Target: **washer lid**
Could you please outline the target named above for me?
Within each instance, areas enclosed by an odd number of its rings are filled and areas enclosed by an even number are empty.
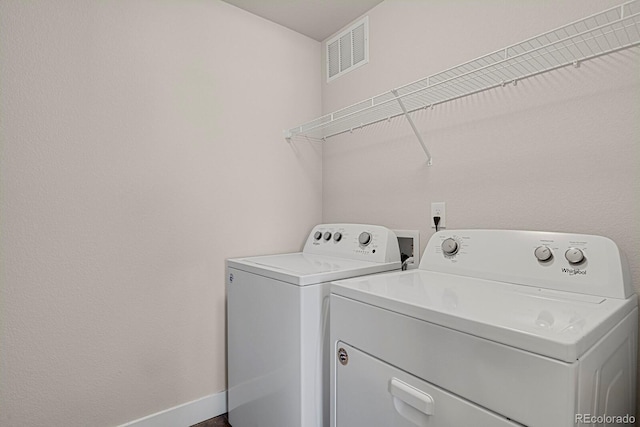
[[[532,352],[568,362],[574,362],[638,305],[636,294],[627,299],[617,299],[558,291],[421,270],[412,270],[343,281],[332,284],[332,293],[480,337]]]
[[[237,269],[272,278],[301,286],[333,281],[386,271],[400,269],[401,262],[390,262],[384,263],[364,261],[303,253],[285,254],[226,260],[228,267]]]

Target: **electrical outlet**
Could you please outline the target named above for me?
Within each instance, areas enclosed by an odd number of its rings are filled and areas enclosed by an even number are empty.
[[[433,219],[436,215],[440,217],[440,221],[438,227],[439,228],[446,228],[445,214],[446,216],[445,209],[445,202],[431,202],[431,227],[435,229],[435,224]]]

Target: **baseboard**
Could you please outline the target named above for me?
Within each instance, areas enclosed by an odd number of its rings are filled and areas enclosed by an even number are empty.
[[[120,427],[188,427],[227,412],[227,405],[226,390],[222,392],[203,397],[159,412],[121,425]]]

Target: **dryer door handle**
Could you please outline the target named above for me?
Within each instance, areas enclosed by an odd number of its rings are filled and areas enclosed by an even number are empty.
[[[432,396],[394,377],[389,382],[388,391],[394,398],[394,405],[400,414],[406,417],[407,414],[403,413],[407,405],[416,410],[428,416],[433,415],[434,411],[434,400]]]

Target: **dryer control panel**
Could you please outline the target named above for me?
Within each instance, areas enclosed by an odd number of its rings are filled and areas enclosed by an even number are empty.
[[[481,278],[562,291],[616,298],[627,298],[634,293],[626,260],[614,242],[606,237],[580,234],[511,230],[445,230],[434,234],[427,245],[420,265],[421,269]]]
[[[313,228],[306,241],[303,251],[305,253],[339,257],[343,258],[376,262],[395,262],[400,261],[400,253],[397,238],[394,232],[385,227],[377,225],[355,224],[320,224]]]

